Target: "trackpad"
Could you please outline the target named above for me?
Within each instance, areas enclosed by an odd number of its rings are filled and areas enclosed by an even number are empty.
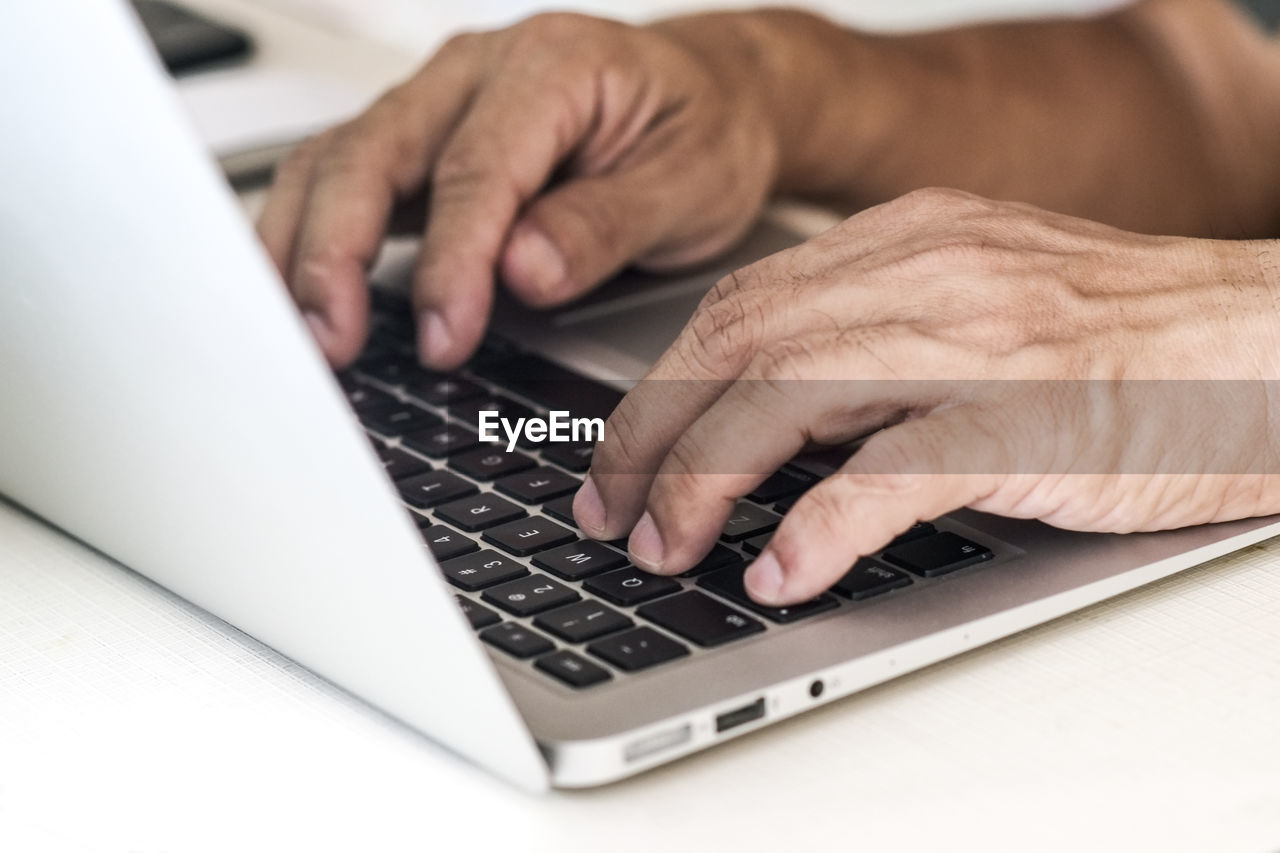
[[[803,241],[799,235],[767,220],[761,221],[736,249],[712,264],[673,277],[627,272],[577,301],[560,309],[538,311],[521,306],[512,298],[500,294],[493,317],[494,328],[517,343],[575,371],[624,389],[640,379],[676,338],[709,289],[727,273]]]
[[[551,325],[568,335],[603,345],[630,359],[651,365],[670,346],[711,287],[729,272],[801,242],[799,235],[767,221],[761,221],[735,250],[715,263],[677,277],[627,273],[610,282],[586,298],[552,314]]]

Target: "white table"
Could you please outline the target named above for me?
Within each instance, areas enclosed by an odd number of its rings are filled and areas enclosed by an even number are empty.
[[[1279,850],[1280,828],[1280,541],[1264,544],[633,780],[595,791],[531,797],[506,787],[234,630],[9,505],[0,503],[0,851],[274,851],[377,850],[627,851],[860,849],[875,850]]]
[[[1280,542],[1267,543],[632,780],[595,791],[530,797],[493,780],[263,647],[12,507],[0,505],[0,851],[482,850],[545,851],[886,849],[1275,851],[1280,840]]]

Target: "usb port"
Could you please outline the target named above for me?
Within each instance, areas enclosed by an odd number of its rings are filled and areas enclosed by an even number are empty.
[[[750,704],[737,709],[720,714],[716,718],[716,731],[720,733],[753,721],[761,719],[765,716],[765,699],[761,697]]]

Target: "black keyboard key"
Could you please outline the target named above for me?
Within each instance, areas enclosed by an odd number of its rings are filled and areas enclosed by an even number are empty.
[[[499,606],[517,616],[527,616],[557,607],[580,599],[579,593],[544,575],[533,574],[486,590],[482,596],[486,601]]]
[[[910,578],[901,572],[883,565],[873,559],[863,558],[858,560],[850,571],[832,586],[833,591],[853,600],[860,600],[872,597],[911,584]]]
[[[355,364],[356,369],[363,370],[365,367],[379,365],[384,361],[392,360],[403,361],[407,359],[407,354],[390,341],[370,341],[359,355]]]
[[[681,577],[695,577],[742,560],[740,555],[723,545],[715,544],[709,554],[693,567],[682,574]]]
[[[595,448],[595,444],[579,443],[561,443],[544,448],[541,454],[545,460],[564,468],[575,473],[583,473],[589,469]]]
[[[443,562],[478,550],[478,544],[471,539],[444,525],[432,525],[420,531],[426,544],[438,562]]]
[[[612,677],[608,671],[597,665],[568,650],[562,650],[544,656],[535,661],[534,666],[574,688],[584,688],[610,680]]]
[[[488,394],[484,388],[473,382],[464,378],[424,372],[421,376],[409,379],[405,384],[405,391],[411,397],[431,405],[443,407],[465,400]]]
[[[424,473],[431,470],[430,464],[419,458],[396,448],[379,445],[376,449],[385,471],[391,479],[398,480]]]
[[[575,495],[571,494],[547,502],[542,507],[543,513],[557,520],[576,528],[577,523],[572,513],[572,507]]]
[[[798,477],[784,471],[778,471],[773,474],[748,495],[748,499],[760,503],[771,503],[803,492],[811,485],[810,481]]]
[[[816,482],[834,474],[845,464],[852,452],[850,447],[837,447],[805,454],[795,457],[787,463],[783,470],[798,477]]]
[[[463,596],[456,596],[459,605],[473,629],[478,630],[496,624],[500,621],[500,616],[495,612]]]
[[[526,568],[510,558],[490,550],[483,550],[442,562],[440,567],[442,572],[451,583],[467,591],[474,591],[525,576],[529,573]]]
[[[433,458],[441,458],[476,447],[480,443],[477,434],[456,424],[444,424],[431,429],[405,436],[403,440],[404,445],[414,451]]]
[[[495,412],[498,418],[504,418],[514,424],[517,419],[527,419],[536,415],[531,408],[503,395],[487,394],[479,397],[472,397],[452,403],[448,407],[449,413],[470,427],[478,430],[479,415],[482,411]],[[502,433],[501,425],[497,432]]]
[[[805,602],[785,607],[771,607],[760,604],[751,599],[747,593],[743,581],[744,565],[732,566],[704,576],[699,581],[699,585],[773,621],[781,623],[788,623],[820,613],[835,607],[837,603],[833,597],[825,594]]]
[[[397,487],[403,499],[412,506],[422,509],[430,508],[477,492],[476,486],[447,471],[431,471],[396,482]]]
[[[721,537],[725,542],[734,543],[774,530],[781,521],[781,517],[769,511],[750,503],[739,501],[725,525]]]
[[[582,643],[613,632],[631,627],[635,624],[630,618],[598,602],[584,600],[539,615],[534,621],[535,625],[570,643]]]
[[[505,477],[496,481],[494,485],[495,489],[526,504],[539,504],[566,495],[572,496],[581,485],[581,481],[557,469],[543,466]]]
[[[393,348],[385,348],[375,341],[362,355],[356,367],[361,372],[389,385],[401,385],[410,377],[422,372],[422,368],[410,357],[396,353]]]
[[[599,542],[587,540],[573,542],[540,553],[533,558],[533,564],[566,580],[576,581],[626,565],[628,561],[625,555]]]
[[[530,518],[514,521],[488,530],[482,535],[485,540],[500,547],[517,556],[527,556],[575,540],[576,536],[570,531],[547,519],[539,517]]]
[[[742,547],[745,552],[751,555],[759,555],[764,549],[772,537],[771,533],[757,536],[747,540],[742,543]]]
[[[679,643],[664,636],[651,628],[641,627],[601,639],[587,647],[587,651],[623,670],[634,672],[689,655],[688,649]]]
[[[883,555],[884,560],[919,575],[929,577],[945,574],[993,558],[993,553],[987,548],[948,531],[944,531],[934,535],[912,541],[886,550]]]
[[[637,610],[638,615],[701,646],[710,648],[764,631],[764,624],[698,591],[691,590],[644,606]]]
[[[803,497],[803,494],[790,496],[780,501],[773,506],[773,510],[777,513],[783,515],[790,511],[799,500]]]
[[[607,418],[623,397],[621,392],[575,373],[559,365],[533,354],[521,353],[516,356],[490,362],[473,370],[479,375],[550,410],[563,410],[572,412],[574,417],[592,417]]]
[[[438,517],[468,532],[474,532],[526,516],[525,510],[505,499],[490,493],[481,493],[437,507],[434,511]]]
[[[360,413],[383,406],[393,405],[398,402],[394,397],[369,385],[344,382],[343,387],[347,401],[354,411]]]
[[[926,522],[917,522],[912,527],[895,537],[885,548],[891,548],[919,539],[936,534],[937,530],[933,524]]]
[[[382,435],[397,436],[424,430],[441,424],[440,418],[423,409],[408,403],[394,402],[390,404],[370,408],[359,413],[358,417],[367,428]]]
[[[671,578],[648,573],[634,567],[628,568],[608,573],[588,580],[583,585],[586,590],[621,606],[634,606],[671,593],[679,592],[682,588],[679,582]]]
[[[401,350],[411,354],[414,350],[415,324],[407,303],[386,311],[376,309],[370,313],[371,339],[380,342],[396,342]]]
[[[508,452],[495,447],[482,447],[477,449],[455,455],[449,461],[450,467],[472,478],[483,481],[488,481],[534,467],[536,463],[532,458],[518,451]]]
[[[486,629],[479,634],[482,640],[520,659],[526,659],[552,650],[555,646],[551,641],[534,631],[516,623],[508,622]]]

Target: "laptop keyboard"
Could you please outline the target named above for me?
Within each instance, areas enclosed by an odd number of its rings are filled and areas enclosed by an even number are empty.
[[[572,516],[572,501],[594,450],[590,444],[520,444],[518,451],[481,443],[475,429],[479,410],[496,410],[509,418],[533,416],[551,409],[565,409],[580,417],[606,417],[622,394],[495,339],[487,342],[471,363],[455,374],[440,374],[417,366],[409,314],[392,298],[375,296],[374,341],[353,368],[338,377],[343,389],[447,581],[457,589],[457,601],[480,639],[503,655],[566,688],[583,690],[742,641],[764,641],[770,633],[815,617],[836,618],[869,599],[905,594],[940,577],[993,559],[992,548],[932,523],[917,523],[877,555],[860,559],[830,592],[791,607],[766,607],[751,600],[743,587],[743,571],[797,499],[820,478],[800,459],[772,475],[736,506],[717,545],[698,565],[677,578],[653,576],[629,564],[624,541],[602,543],[582,538]]]

